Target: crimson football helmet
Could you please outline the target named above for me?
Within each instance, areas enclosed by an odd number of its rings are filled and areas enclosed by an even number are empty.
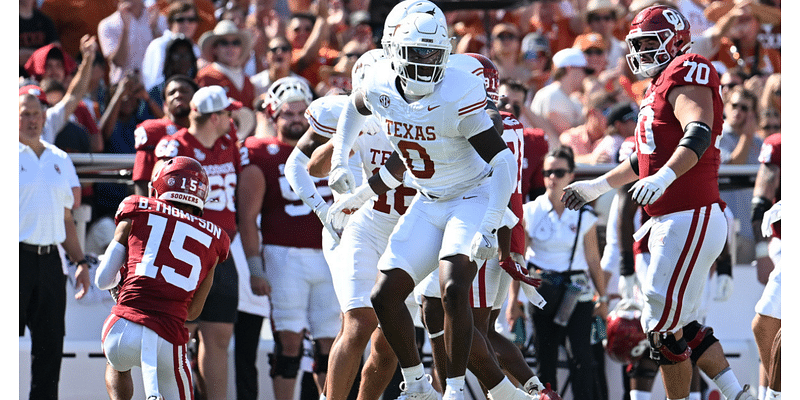
[[[631,300],[623,300],[607,315],[607,340],[605,344],[606,350],[610,358],[615,361],[625,364],[629,364],[641,357],[648,348],[646,337],[640,322],[641,316],[641,309]],[[639,345],[643,343],[644,347]]]
[[[688,21],[680,12],[673,8],[659,5],[647,8],[638,13],[632,22],[629,33],[625,39],[629,48],[629,54],[625,57],[632,72],[647,77],[653,77],[663,70],[674,58],[688,51],[691,45],[690,25]]]
[[[207,174],[199,162],[190,157],[182,156],[176,156],[163,163],[161,168],[156,172],[150,183],[150,197],[182,203],[197,207],[202,211],[208,195],[209,182]]]
[[[485,86],[488,94],[491,100],[496,103],[498,101],[499,73],[494,63],[486,56],[476,53],[465,53],[467,55],[474,58],[480,62],[483,67],[483,77]]]

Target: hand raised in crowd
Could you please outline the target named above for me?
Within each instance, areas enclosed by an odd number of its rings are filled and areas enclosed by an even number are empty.
[[[162,32],[158,32],[158,23],[160,15],[160,11],[157,4],[153,3],[149,8],[148,6],[146,10],[148,17],[149,26],[155,38]]]
[[[131,9],[133,7],[129,1],[122,1],[118,3],[118,11],[120,14],[121,19],[123,23],[123,28],[126,29],[130,26],[131,21],[133,17]]]
[[[84,35],[80,41],[80,51],[83,59],[89,62],[93,62],[96,55],[98,49],[98,45],[96,36]]]

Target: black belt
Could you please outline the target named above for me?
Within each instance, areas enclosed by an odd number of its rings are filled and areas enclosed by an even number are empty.
[[[57,251],[57,245],[33,245],[21,242],[20,243],[20,249],[23,250],[41,255],[49,254],[53,252]]]

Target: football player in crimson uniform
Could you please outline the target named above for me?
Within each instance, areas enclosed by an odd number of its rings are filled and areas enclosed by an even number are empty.
[[[190,126],[160,140],[155,150],[158,161],[155,168],[159,168],[160,164],[175,156],[186,156],[196,159],[207,172],[209,180],[209,198],[204,209],[204,217],[223,229],[231,238],[235,237],[237,230],[235,197],[238,175],[243,165],[248,163],[246,153],[241,152],[229,133],[232,125],[230,111],[241,105],[228,98],[224,89],[218,86],[207,86],[199,89],[191,99]],[[196,320],[199,340],[197,361],[199,371],[198,388],[210,399],[227,398],[227,351],[236,317],[238,301],[238,279],[233,257],[221,260],[215,271],[214,283],[209,294],[207,306]]]
[[[165,136],[169,136],[181,129],[189,127],[190,102],[194,94],[199,88],[194,80],[184,75],[174,75],[165,82],[164,97],[166,113],[163,118],[146,120],[139,124],[134,132],[136,152],[132,175],[132,179],[134,183],[135,194],[142,195],[148,195],[148,184],[151,179],[157,159],[155,155],[155,148],[158,142]]]
[[[270,360],[274,395],[277,400],[292,400],[297,375],[303,354],[303,336],[307,329],[313,341],[314,376],[320,391],[326,378],[329,351],[340,327],[339,312],[329,267],[323,255],[322,225],[314,210],[305,204],[290,188],[286,164],[298,141],[309,128],[304,114],[312,99],[312,92],[304,81],[295,77],[285,77],[276,81],[268,88],[266,111],[276,124],[278,136],[264,138],[248,137],[244,143],[251,164],[242,170],[242,179],[248,183],[239,187],[239,218],[244,250],[250,271],[250,283],[254,294],[262,296],[269,294],[271,298],[262,297],[262,308],[251,312],[266,313],[269,309],[275,343],[275,351]],[[262,319],[261,315],[240,312],[240,316],[250,320],[246,327],[237,322],[237,337],[250,337],[253,341],[249,355],[254,366]],[[323,203],[332,199],[324,179],[312,184]],[[260,214],[261,220],[259,242],[259,227],[256,221]],[[237,341],[237,359],[240,351]]]
[[[428,13],[413,13],[403,18],[394,31],[390,46],[392,60],[380,60],[368,71],[361,90],[354,92],[337,125],[329,184],[336,192],[345,193],[329,210],[328,219],[334,221],[334,228],[342,226],[348,214],[369,199],[401,184],[406,167],[409,173],[406,180],[418,193],[392,233],[387,250],[379,261],[379,274],[371,299],[385,336],[398,358],[404,380],[405,395],[420,399],[435,399],[439,396],[425,376],[414,338],[414,326],[410,313],[402,307],[417,283],[439,266],[440,284],[445,311],[444,330],[448,362],[445,399],[463,398],[466,372],[473,327],[468,291],[479,267],[474,262],[498,257],[497,232],[516,182],[516,160],[485,111],[487,96],[482,80],[469,73],[446,66],[451,49],[447,28]],[[387,160],[387,173],[374,174],[367,183],[355,189],[353,176],[346,165],[350,151],[367,116],[375,114],[399,156]],[[507,391],[498,398],[511,398]]]
[[[756,260],[760,281],[766,284],[762,295],[755,308],[756,314],[752,322],[752,328],[761,360],[759,393],[771,391],[770,396],[764,397],[769,399],[780,398],[780,357],[772,358],[780,352],[781,306],[781,235],[780,208],[775,206],[781,199],[781,133],[776,133],[767,137],[762,146],[759,158],[761,165],[756,177],[753,194],[753,209],[752,224],[754,233],[758,239],[756,247]],[[777,372],[768,373],[770,367],[777,368]],[[772,266],[767,279],[761,279]],[[774,340],[778,345],[776,354],[773,346]],[[762,233],[762,227],[769,228]],[[779,397],[773,397],[773,393],[777,393]]]
[[[722,130],[722,100],[719,94],[719,78],[712,64],[704,57],[687,52],[691,45],[688,21],[674,8],[653,5],[637,14],[626,37],[630,50],[627,60],[633,73],[653,78],[641,104],[635,136],[637,153],[627,161],[596,179],[574,183],[565,188],[562,200],[568,208],[576,209],[612,189],[636,181],[630,190],[634,199],[652,217],[636,234],[637,239],[650,231],[649,247],[651,258],[647,277],[641,282],[646,301],[642,317],[642,324],[651,345],[653,357],[659,362],[668,399],[683,399],[689,396],[693,362],[714,381],[726,398],[751,399],[747,384],[744,390],[731,369],[711,328],[700,325],[697,321],[704,286],[714,261],[723,249],[727,235],[727,223],[718,189],[719,150],[716,146]]]
[[[103,348],[109,367],[126,374],[134,366],[142,367],[146,398],[193,399],[192,379],[187,352],[189,334],[183,322],[199,317],[213,282],[216,265],[228,257],[230,239],[225,230],[202,217],[209,189],[208,177],[199,163],[192,158],[179,156],[165,162],[153,179],[151,197],[131,195],[121,203],[115,215],[116,231],[95,276],[95,285],[104,290],[119,286],[117,303],[104,323],[102,334]],[[133,387],[130,381],[107,381],[109,396],[125,393],[124,398],[131,398]]]

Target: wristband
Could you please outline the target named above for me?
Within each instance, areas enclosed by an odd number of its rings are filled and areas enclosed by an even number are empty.
[[[77,265],[86,264],[88,268],[90,265],[90,264],[87,258],[85,257],[79,261],[75,263]]]

